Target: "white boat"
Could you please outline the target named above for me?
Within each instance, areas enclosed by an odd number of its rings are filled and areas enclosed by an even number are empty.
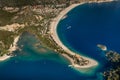
[[[71,27],[72,26],[68,26],[67,29],[70,29]]]

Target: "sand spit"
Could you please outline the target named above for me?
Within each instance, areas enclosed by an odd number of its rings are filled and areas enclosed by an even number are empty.
[[[85,3],[87,2],[83,2],[78,4],[73,4],[67,8],[60,12],[60,13],[57,17],[52,20],[50,27],[50,33],[55,42],[62,48],[63,48],[64,51],[71,55],[75,55],[78,54],[74,52],[67,48],[60,40],[57,33],[57,27],[60,20],[62,20],[65,15],[71,10],[76,7]],[[70,57],[66,54],[62,54],[64,57],[68,59],[71,63],[70,67],[71,66],[72,66],[76,68],[89,68],[95,66],[99,65],[98,64],[98,62],[90,58],[79,55],[80,57],[84,58],[84,59],[89,61],[89,63],[87,65],[81,66],[77,64],[74,64],[74,62],[73,58]],[[108,0],[102,1],[104,0],[100,1],[96,2],[98,1],[92,1],[93,2],[99,3],[106,2],[110,2],[114,0]],[[90,4],[91,2],[91,1],[89,2]]]

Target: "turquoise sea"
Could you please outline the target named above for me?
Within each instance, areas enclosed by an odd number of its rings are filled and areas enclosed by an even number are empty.
[[[86,4],[88,3],[79,6],[73,9],[68,13],[66,18],[60,21],[57,31],[59,36],[61,40],[67,47],[81,55],[87,56],[94,59],[99,62],[99,66],[89,69],[78,71],[69,67],[68,66],[68,61],[61,56],[54,52],[49,50],[42,46],[40,46],[39,42],[35,37],[35,36],[29,33],[25,32],[22,35],[17,45],[21,48],[13,53],[16,55],[16,56],[9,59],[0,63],[0,80],[51,80],[100,80],[104,80],[101,73],[105,70],[109,68],[109,64],[106,58],[104,53],[98,49],[96,45],[99,44],[107,45],[108,49],[116,51],[120,53],[119,47],[120,45],[119,41],[120,41],[120,13],[120,2],[111,2],[109,3],[102,3],[98,4],[96,3]]]

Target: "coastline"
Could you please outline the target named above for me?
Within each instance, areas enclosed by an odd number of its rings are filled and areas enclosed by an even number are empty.
[[[20,36],[18,36],[14,38],[14,40],[13,45],[12,43],[9,49],[8,48],[9,53],[7,54],[10,54],[17,49],[17,43],[19,40]],[[9,55],[6,54],[0,57],[0,61],[3,61],[8,59],[13,56]]]
[[[60,40],[57,33],[57,28],[58,24],[60,21],[61,19],[62,21],[62,17],[63,19],[65,15],[70,11],[76,7],[85,3],[91,3],[95,2],[95,3],[110,2],[115,0],[107,0],[105,1],[94,1],[86,2],[82,2],[78,4],[73,4],[62,11],[61,11],[57,17],[53,19],[53,21],[51,23],[50,28],[50,32],[51,36],[53,39],[63,50],[71,55],[76,55],[76,54],[83,58],[84,58],[84,59],[89,61],[89,64],[85,65],[86,66],[81,66],[76,64],[75,65],[73,61],[75,61],[68,56],[69,55],[63,54],[62,54],[64,57],[68,59],[71,63],[70,67],[71,66],[77,68],[88,68],[96,66],[98,66],[98,62],[95,60],[88,57],[82,56],[72,51],[63,44]]]
[[[98,0],[94,1],[90,1],[87,3],[94,3],[92,2],[99,3],[108,2],[117,1],[115,0],[102,0],[96,1]]]
[[[103,0],[99,1],[95,1],[83,2],[77,4],[73,4],[61,12],[60,13],[53,21],[52,23],[51,21],[50,29],[50,33],[53,33],[51,35],[55,41],[60,47],[64,49],[64,51],[65,51],[70,54],[73,55],[77,54],[75,53],[67,48],[68,47],[64,46],[64,44],[60,41],[56,31],[57,27],[57,26],[59,22],[62,18],[66,18],[64,16],[71,10],[76,7],[85,3],[89,3],[96,2],[98,3],[107,2],[115,1],[113,0],[108,0],[104,1]],[[20,27],[18,26],[24,27],[24,25],[20,25],[16,23],[15,24],[4,26],[6,28],[1,27],[0,29],[4,30],[13,31],[14,31],[18,28]],[[18,37],[15,37],[13,44],[12,43],[9,49],[8,48],[9,53],[7,54],[10,54],[17,49],[17,43],[19,39],[20,36],[16,36]],[[0,56],[0,61],[3,61],[11,57],[11,56],[5,54],[5,56],[4,54],[1,58]],[[94,66],[95,65],[99,64],[95,61],[89,58],[81,56],[82,57],[89,60],[89,61],[94,62]],[[12,26],[10,28],[7,26]],[[70,60],[70,58],[67,59]],[[15,27],[16,26],[18,27]]]
[[[8,53],[11,53],[17,49],[17,43],[19,40],[20,36],[18,36],[14,38],[14,40],[13,45],[12,43],[8,51],[10,52]]]
[[[9,56],[5,54],[6,55],[4,55],[0,57],[0,61],[3,61],[8,59],[12,56]]]

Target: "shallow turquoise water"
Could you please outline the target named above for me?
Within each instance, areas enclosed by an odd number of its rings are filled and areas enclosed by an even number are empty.
[[[34,36],[28,33],[24,33],[22,36],[22,37],[18,43],[18,45],[21,49],[20,51],[18,50],[13,53],[17,55],[16,56],[11,58],[11,59],[4,61],[0,63],[0,79],[3,80],[27,80],[25,79],[34,80],[50,80],[48,79],[56,80],[60,80],[64,79],[69,80],[75,80],[80,78],[83,77],[83,78],[87,76],[83,76],[82,76],[77,72],[69,67],[68,66],[68,61],[66,60],[61,56],[56,53],[55,53],[44,48],[47,51],[42,52],[38,49],[41,49],[42,46],[39,46],[39,48],[35,48],[35,46],[34,45],[39,42]],[[88,76],[89,77],[94,77],[92,76]]]
[[[35,46],[35,44],[40,42],[35,38],[35,36],[28,33],[23,33],[22,37],[18,43],[18,45],[21,49],[14,52],[15,56],[10,59],[3,62],[0,62],[0,80],[51,80],[49,79],[56,80],[104,80],[102,77],[101,72],[108,68],[108,64],[106,59],[104,53],[101,52],[96,46],[98,43],[107,45],[109,49],[112,49],[119,52],[119,48],[118,50],[120,38],[119,33],[120,27],[119,23],[120,19],[120,14],[119,16],[120,11],[120,7],[119,7],[118,3],[114,2],[115,3],[95,4],[85,4],[78,7],[77,7],[68,13],[68,17],[60,22],[58,26],[58,33],[60,37],[60,38],[64,44],[73,50],[83,55],[88,56],[98,61],[101,64],[96,68],[95,68],[78,71],[69,67],[68,66],[68,61],[61,56],[41,46]],[[70,25],[71,27],[72,28],[68,29],[67,29]],[[114,29],[113,27],[114,24]]]
[[[53,52],[46,49],[46,52],[42,52],[38,50],[41,48],[41,46],[39,46],[39,49],[34,46],[35,44],[39,42],[34,36],[28,33],[24,33],[22,36],[22,37],[18,43],[18,45],[21,49],[20,51],[18,50],[13,53],[17,55],[16,56],[11,58],[11,59],[1,62],[0,63],[0,80],[27,80],[25,79],[34,80],[50,80],[48,79],[57,80],[76,80],[80,79],[81,80],[86,80],[83,78],[90,79],[97,79],[99,74],[100,73],[94,74],[94,73],[91,75],[87,75],[87,76],[69,67],[68,66],[68,61],[61,56]],[[86,70],[89,71],[91,70]],[[97,76],[94,76],[95,75]]]

